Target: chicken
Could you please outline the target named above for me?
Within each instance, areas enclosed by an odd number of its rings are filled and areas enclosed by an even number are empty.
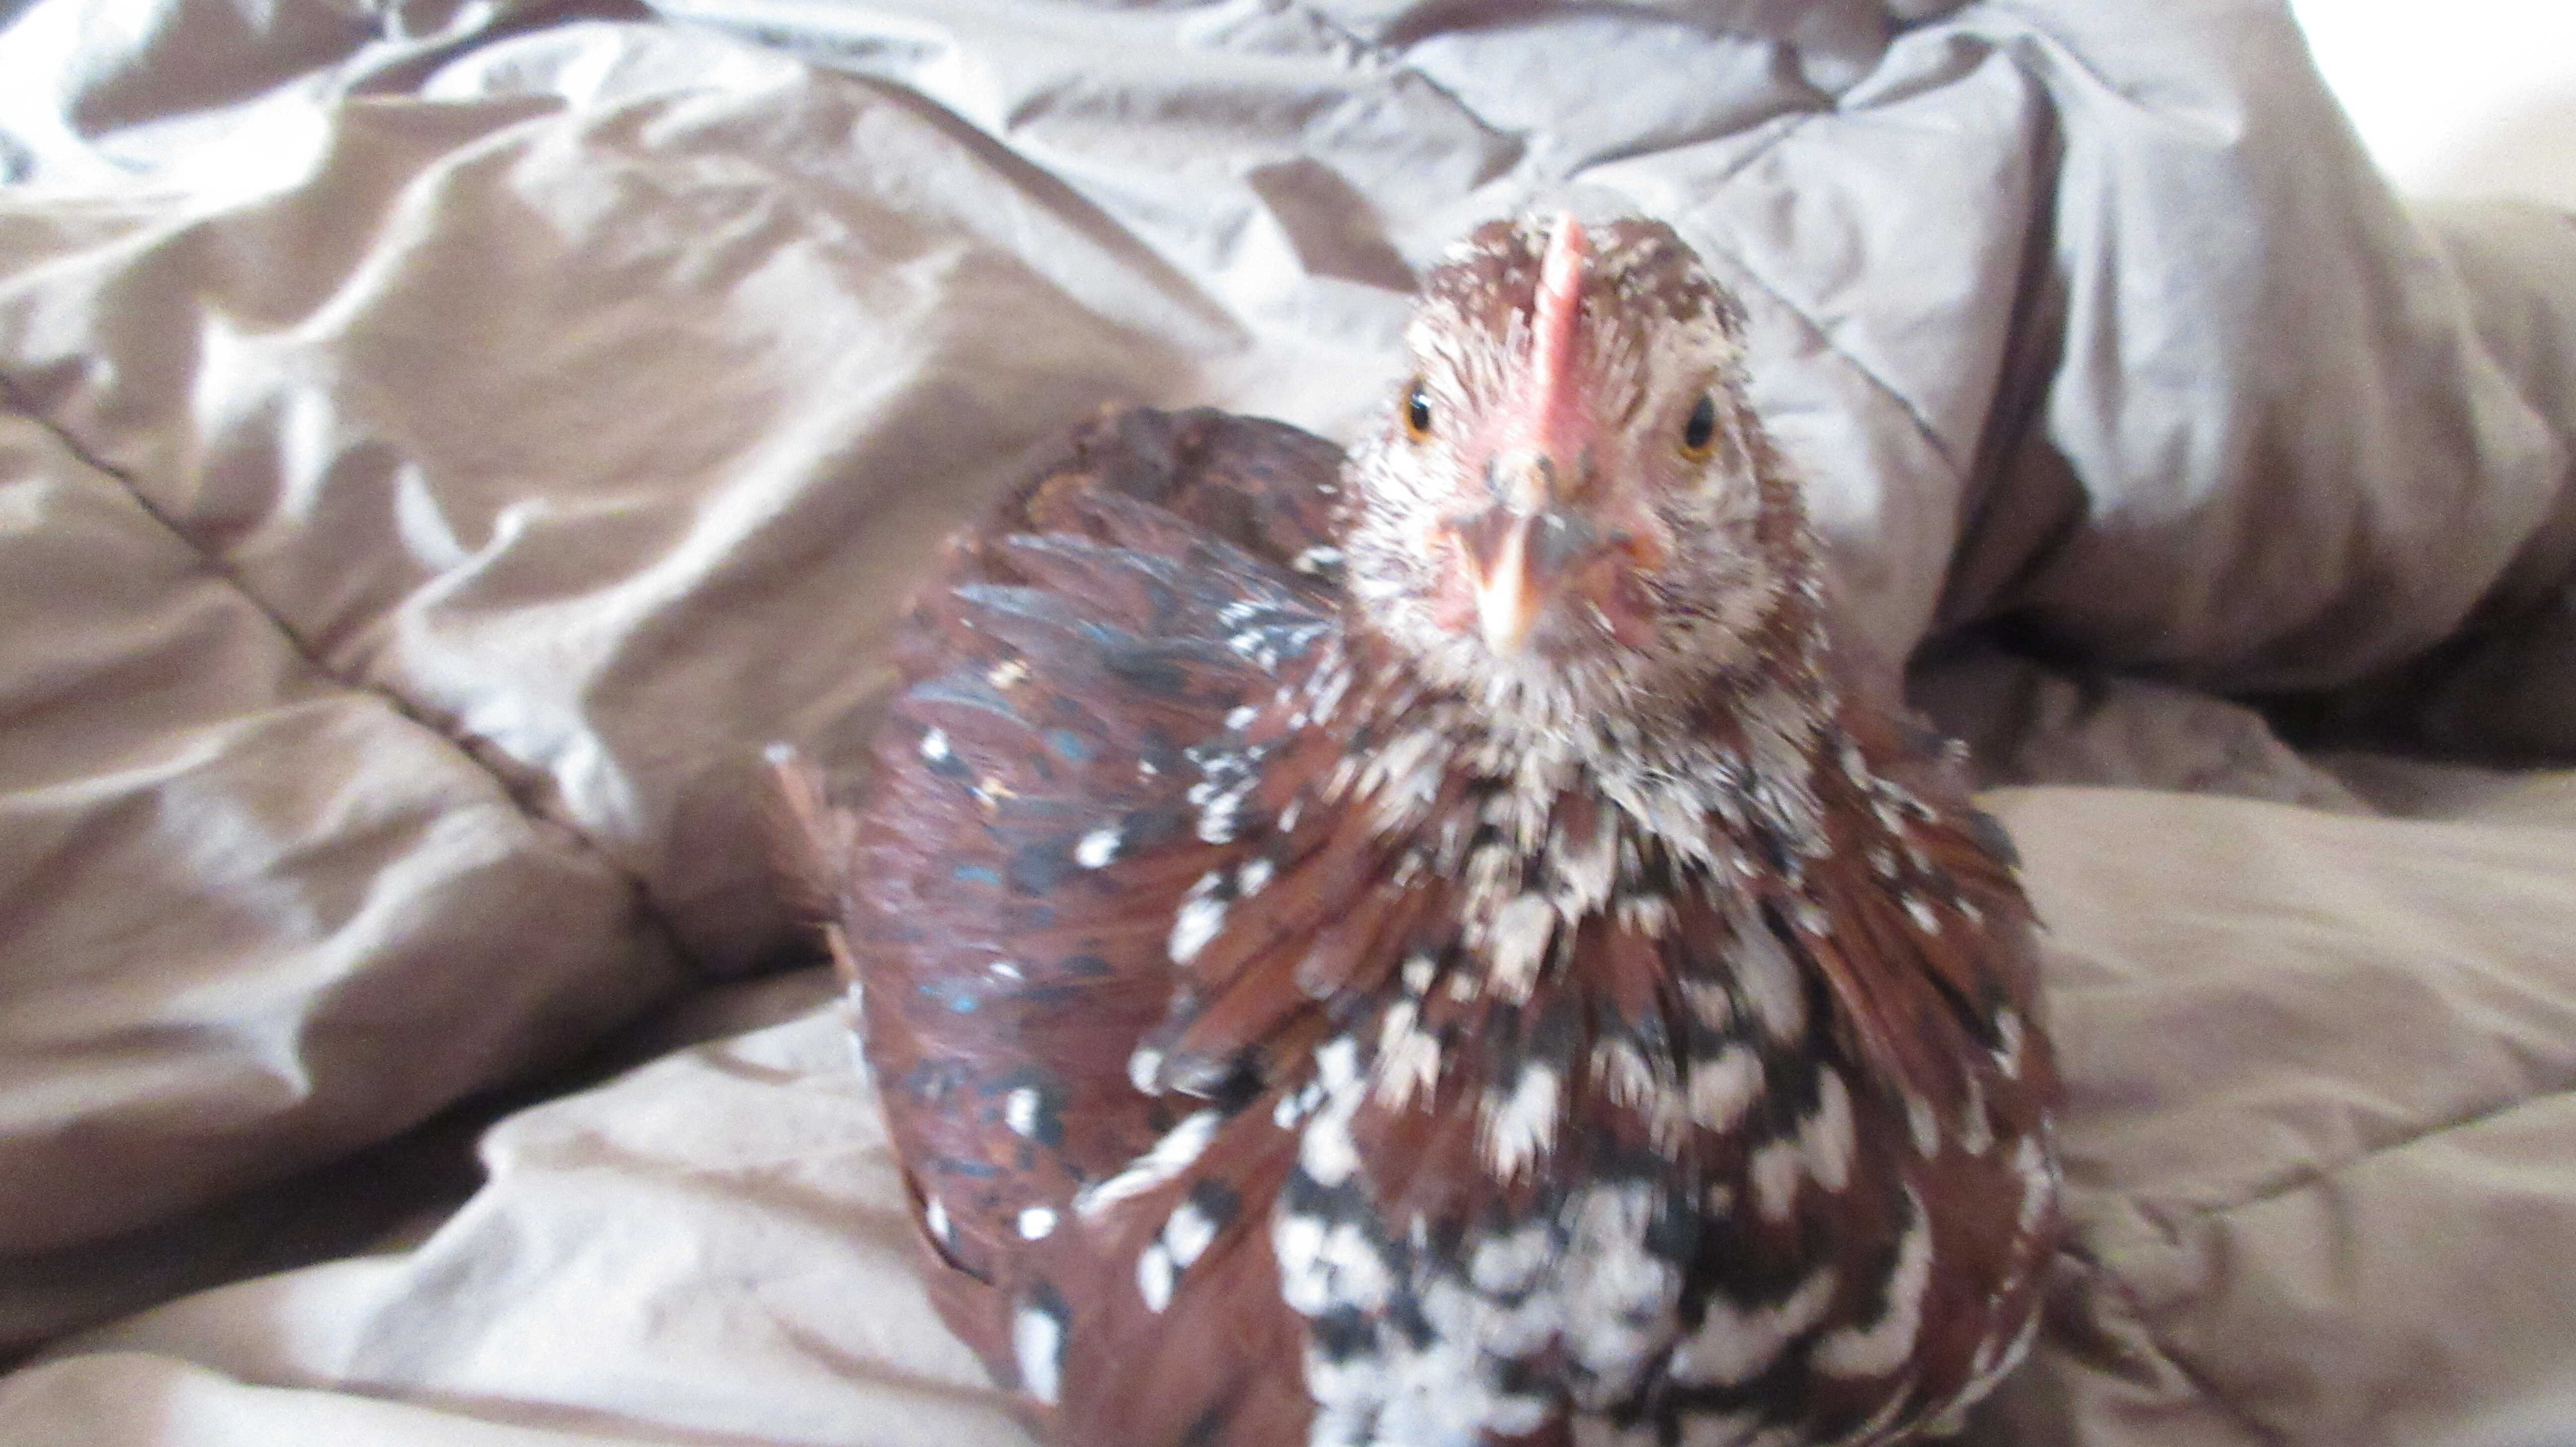
[[[1125,1447],[1883,1442],[1900,1439],[1980,1398],[2029,1346],[2057,1219],[2052,1064],[2037,1012],[2032,922],[2003,833],[1968,802],[1961,759],[1852,683],[1798,485],[1746,401],[1740,310],[1668,227],[1556,217],[1485,225],[1428,274],[1386,416],[1350,456],[1284,425],[1213,413],[1120,412],[1096,423],[949,551],[915,604],[865,792],[841,801],[794,761],[782,776],[838,958],[862,994],[864,1047],[908,1175],[938,1306],[1054,1442]]]

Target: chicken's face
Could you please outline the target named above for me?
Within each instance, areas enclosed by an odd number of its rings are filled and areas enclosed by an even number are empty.
[[[1811,573],[1803,516],[1743,395],[1737,307],[1669,228],[1650,222],[1613,222],[1592,239],[1571,216],[1547,222],[1494,223],[1471,235],[1429,278],[1407,339],[1412,365],[1379,429],[1356,450],[1347,475],[1347,558],[1354,624],[1388,638],[1427,679],[1551,730],[1606,710],[1626,717],[1689,704],[1715,682],[1756,662],[1783,602],[1804,589]]]

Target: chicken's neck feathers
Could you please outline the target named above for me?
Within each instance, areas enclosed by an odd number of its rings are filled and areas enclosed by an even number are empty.
[[[1437,776],[1453,772],[1469,780],[1488,822],[1524,856],[1552,847],[1549,821],[1569,798],[1595,799],[1607,807],[1608,837],[1621,845],[1711,867],[1731,847],[1785,848],[1793,861],[1822,853],[1826,838],[1815,783],[1818,768],[1843,766],[1855,756],[1838,723],[1842,700],[1821,659],[1822,629],[1793,625],[1795,667],[1754,669],[1713,679],[1697,699],[1583,713],[1536,689],[1488,690],[1482,697],[1426,683],[1395,649],[1356,630],[1332,647],[1287,712],[1290,726],[1325,731],[1345,745],[1341,761],[1322,788],[1320,804],[1370,809],[1380,833],[1397,845],[1432,827]]]

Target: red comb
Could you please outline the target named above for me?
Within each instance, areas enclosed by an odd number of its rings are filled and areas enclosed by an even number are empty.
[[[1575,362],[1577,328],[1589,246],[1584,228],[1571,213],[1560,213],[1554,222],[1543,257],[1533,307],[1533,340],[1524,415],[1528,443],[1544,451],[1553,451],[1569,418],[1562,415],[1574,397],[1571,375]]]
[[[1585,230],[1571,213],[1559,213],[1543,256],[1534,307],[1533,371],[1545,379],[1561,376],[1570,365],[1588,247]]]

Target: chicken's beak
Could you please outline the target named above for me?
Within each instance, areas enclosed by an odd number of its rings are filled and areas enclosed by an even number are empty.
[[[1537,619],[1547,611],[1566,582],[1569,566],[1590,549],[1595,531],[1587,522],[1555,506],[1561,467],[1553,457],[1533,449],[1519,449],[1494,459],[1490,486],[1499,499],[1490,507],[1456,525],[1478,626],[1489,651],[1501,656],[1520,651]]]

